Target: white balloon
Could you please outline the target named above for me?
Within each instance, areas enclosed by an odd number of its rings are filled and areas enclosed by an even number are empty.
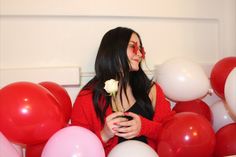
[[[228,105],[230,112],[234,115],[232,116],[236,116],[236,68],[234,68],[229,74],[227,77],[224,90],[225,96],[226,101]]]
[[[213,120],[213,127],[215,132],[216,132],[221,128],[226,125],[230,123],[233,123],[234,122],[231,118],[229,114],[229,112],[226,108],[225,106],[226,106],[225,102],[222,100],[220,100],[210,106],[211,112],[212,110]]]
[[[162,88],[166,96],[170,99],[174,101],[189,101],[204,97],[207,94],[210,87],[210,81],[202,67],[196,63],[195,63],[191,61],[180,58],[175,58],[169,60],[165,62],[156,69],[156,79]]]
[[[108,155],[108,157],[158,157],[157,153],[148,145],[142,142],[134,140],[130,140],[123,142],[114,147]]]

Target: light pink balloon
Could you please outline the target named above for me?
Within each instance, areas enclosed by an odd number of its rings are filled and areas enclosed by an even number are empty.
[[[23,147],[22,146],[18,144],[12,143],[12,144],[16,150],[19,155],[19,157],[24,157],[23,151]]]
[[[2,133],[1,131],[0,134],[0,157],[20,157],[20,155],[15,148]]]
[[[44,148],[42,153],[42,157],[105,157],[105,153],[101,142],[97,136],[89,130],[82,127],[76,126],[69,126],[58,131],[49,139]]]

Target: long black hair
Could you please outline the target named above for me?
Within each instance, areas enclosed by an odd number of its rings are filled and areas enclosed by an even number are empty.
[[[152,119],[154,113],[151,102],[148,95],[153,84],[152,80],[149,79],[141,68],[141,64],[139,64],[139,71],[130,71],[130,66],[129,61],[127,55],[127,48],[132,34],[135,33],[138,37],[140,41],[140,46],[142,47],[141,39],[138,33],[133,30],[129,28],[123,27],[118,27],[111,30],[106,33],[103,37],[100,44],[96,58],[95,65],[95,74],[94,78],[87,83],[83,89],[86,90],[91,90],[93,93],[93,102],[95,109],[97,115],[102,123],[104,123],[104,119],[106,111],[109,105],[111,105],[111,98],[104,89],[105,81],[112,79],[118,80],[122,90],[126,91],[128,83],[132,89],[133,95],[136,100],[141,106],[144,109],[150,113],[151,115],[150,119]],[[125,93],[126,97],[128,95]]]

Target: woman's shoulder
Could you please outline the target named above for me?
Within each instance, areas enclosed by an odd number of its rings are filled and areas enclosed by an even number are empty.
[[[79,92],[78,96],[85,96],[85,97],[93,94],[94,86],[95,88],[96,81],[94,81],[94,78],[92,79],[83,87],[82,88]]]
[[[156,94],[161,93],[163,93],[163,89],[161,87],[157,82],[153,82],[153,84],[150,91]]]
[[[157,82],[153,82],[153,83],[150,90],[149,95],[150,98],[153,104],[153,105],[157,103],[155,103],[158,96],[159,98],[161,94],[161,96],[164,95],[163,91],[161,87]]]
[[[162,90],[160,86],[157,82],[152,82],[151,86],[150,91],[149,93],[153,94],[155,96],[157,92],[161,92],[160,91],[162,92]]]
[[[149,94],[153,94],[152,95],[156,93],[156,88],[157,84],[154,82],[152,82],[151,87],[149,93]]]
[[[156,83],[153,82],[149,92],[149,97],[152,103],[153,107],[155,107],[156,95],[157,90],[156,87],[157,86]]]
[[[93,93],[91,89],[81,89],[79,93],[79,95],[89,95]]]
[[[78,94],[75,100],[75,104],[79,103],[79,102],[87,100],[92,99],[93,92],[91,91],[93,90],[81,89]]]

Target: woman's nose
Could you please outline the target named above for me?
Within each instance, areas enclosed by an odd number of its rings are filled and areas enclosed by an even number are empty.
[[[142,53],[140,49],[138,49],[137,54],[139,57],[142,57]]]

